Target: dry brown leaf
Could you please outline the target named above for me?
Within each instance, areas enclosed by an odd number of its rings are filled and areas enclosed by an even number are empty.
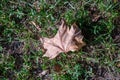
[[[73,24],[69,30],[69,28],[65,23],[64,19],[63,21],[62,19],[62,24],[61,24],[57,33],[53,38],[40,38],[40,40],[43,44],[44,49],[46,49],[46,52],[43,56],[49,57],[51,59],[55,58],[56,56],[63,52],[66,53],[70,51],[74,51],[78,50],[86,44],[82,41],[83,37],[81,34],[81,32],[78,28],[77,25]]]

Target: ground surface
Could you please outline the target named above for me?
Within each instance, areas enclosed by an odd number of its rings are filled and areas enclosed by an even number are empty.
[[[0,80],[56,80],[110,80],[120,80],[120,4],[119,0],[19,0],[1,0],[0,3]],[[87,44],[79,51],[75,52],[71,52],[67,54],[61,53],[56,59],[50,60],[47,58],[43,58],[42,55],[44,54],[41,48],[41,43],[39,40],[39,36],[46,37],[53,37],[56,33],[60,24],[60,19],[65,19],[68,25],[76,23],[81,30],[84,36],[84,40]],[[36,26],[41,29],[39,31]]]

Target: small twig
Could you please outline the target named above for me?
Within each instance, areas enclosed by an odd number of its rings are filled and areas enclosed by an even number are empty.
[[[38,31],[41,31],[40,25],[39,27],[35,22],[31,21],[31,22],[35,27]]]

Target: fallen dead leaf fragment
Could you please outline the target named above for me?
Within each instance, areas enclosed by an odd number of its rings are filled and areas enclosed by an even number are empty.
[[[76,24],[73,24],[70,29],[66,24],[64,20],[62,20],[62,24],[61,24],[57,33],[53,38],[47,38],[43,37],[45,38],[40,38],[40,40],[42,43],[45,50],[46,48],[46,52],[43,56],[49,57],[49,59],[52,59],[59,55],[59,54],[63,52],[66,53],[70,51],[76,51],[83,47],[85,44],[82,40],[83,39],[83,35],[82,37],[81,32],[78,28]]]
[[[39,77],[41,77],[47,74],[48,72],[48,70],[45,70],[38,74]]]

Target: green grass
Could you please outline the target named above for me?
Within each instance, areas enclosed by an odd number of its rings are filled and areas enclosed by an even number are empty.
[[[43,70],[49,70],[48,76],[52,79],[55,80],[87,80],[95,75],[96,75],[94,68],[103,67],[107,69],[111,68],[115,70],[115,72],[120,72],[120,68],[116,66],[119,62],[119,58],[118,56],[120,52],[119,46],[114,41],[114,40],[111,35],[112,35],[113,31],[116,27],[116,25],[114,25],[114,21],[119,15],[119,2],[115,2],[118,0],[73,0],[69,1],[65,0],[34,0],[31,1],[27,0],[16,1],[12,0],[10,1],[8,0],[1,0],[0,3],[0,79],[3,80],[11,79],[14,80],[35,80],[33,79],[40,80],[45,80],[37,75]],[[39,49],[41,43],[37,38],[37,36],[48,37],[52,37],[56,34],[57,30],[57,26],[56,25],[62,18],[66,20],[67,24],[70,25],[74,23],[75,22],[82,31],[82,32],[84,36],[84,41],[85,41],[87,45],[77,52],[71,52],[67,54],[62,53],[56,58],[52,60],[50,60],[41,56],[44,54],[41,49]],[[19,41],[24,43],[24,48],[22,49],[22,53],[17,52],[19,53],[12,52],[9,50],[15,50],[11,46],[13,41]],[[99,15],[103,18],[97,21],[95,22],[91,20],[95,18],[92,14],[95,11],[89,10],[94,7],[95,5],[98,12],[96,11],[95,15]],[[33,21],[38,25],[40,26],[41,30],[42,31],[38,31],[33,24],[30,24],[31,21]],[[57,68],[61,71],[57,71],[55,67],[58,65]],[[96,67],[95,64],[99,65]]]

